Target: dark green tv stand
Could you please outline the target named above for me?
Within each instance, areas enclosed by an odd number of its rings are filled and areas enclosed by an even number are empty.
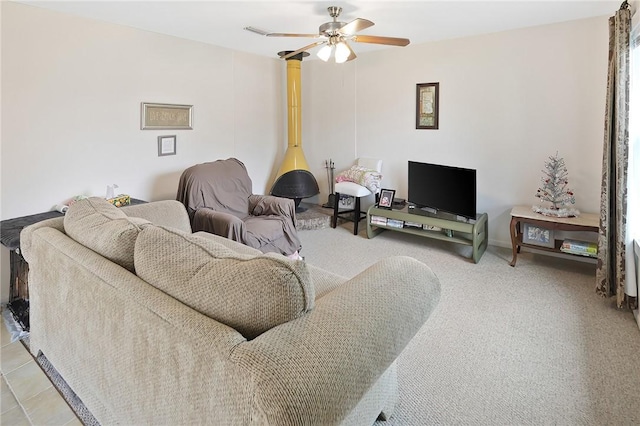
[[[486,213],[480,213],[476,215],[475,224],[456,220],[452,214],[450,219],[426,213],[412,213],[408,206],[401,209],[395,209],[391,210],[379,208],[374,205],[369,208],[367,215],[367,238],[372,238],[384,230],[391,230],[431,238],[472,246],[473,250],[472,256],[474,263],[478,263],[488,244],[488,217]],[[372,216],[376,216],[403,222],[408,222],[440,228],[442,230],[430,230],[417,227],[409,227],[405,224],[402,228],[373,223],[371,221]]]

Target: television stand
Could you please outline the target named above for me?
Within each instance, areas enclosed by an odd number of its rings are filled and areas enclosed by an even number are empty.
[[[461,221],[454,215],[450,215],[450,218],[441,217],[441,215],[422,211],[418,213],[415,209],[404,208],[391,210],[379,208],[374,205],[367,210],[367,238],[373,238],[384,230],[390,230],[467,245],[473,247],[472,258],[474,263],[478,263],[488,244],[488,215],[484,213],[477,214],[475,220]],[[441,228],[437,230],[425,229],[425,228]]]

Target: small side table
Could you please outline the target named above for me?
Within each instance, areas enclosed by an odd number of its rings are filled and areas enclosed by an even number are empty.
[[[574,231],[599,232],[599,214],[587,213],[582,213],[577,217],[557,217],[544,215],[534,212],[530,206],[514,206],[511,212],[510,230],[513,254],[510,266],[515,266],[517,259],[517,255],[520,251],[520,247],[527,247],[550,252],[561,253],[570,256],[578,256],[576,255],[562,252],[560,248],[562,244],[562,240],[555,240],[553,247],[546,247],[523,242],[523,237],[521,223],[528,223],[539,226],[543,228],[562,231]]]
[[[23,229],[28,226],[45,220],[64,216],[58,210],[41,213],[0,221],[0,243],[10,250],[10,287],[9,302],[7,306],[12,313],[17,322],[22,326],[25,331],[29,331],[28,300],[29,300],[28,287],[28,264],[22,256],[20,252],[20,234]],[[131,205],[147,203],[145,201],[131,198]]]

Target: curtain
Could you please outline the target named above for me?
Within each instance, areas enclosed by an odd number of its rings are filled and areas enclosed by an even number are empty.
[[[628,241],[627,250],[627,294],[631,294],[630,290],[634,290],[636,297],[640,294],[638,275],[640,265],[636,259],[634,241],[640,242],[640,14],[638,10],[640,2],[636,2],[636,9],[632,16],[630,72],[630,80],[629,127],[629,159],[627,229],[627,237]],[[636,319],[640,326],[640,311],[635,311]]]
[[[625,293],[626,275],[627,186],[629,131],[629,92],[630,70],[629,65],[630,43],[631,13],[629,5],[625,0],[614,16],[609,19],[609,56],[605,118],[599,236],[598,241],[598,257],[596,275],[596,292],[603,297],[615,295],[618,308],[622,308],[628,300]]]

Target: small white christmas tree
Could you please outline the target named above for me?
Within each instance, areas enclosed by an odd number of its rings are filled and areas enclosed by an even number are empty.
[[[541,178],[542,185],[534,195],[542,201],[551,203],[551,208],[546,208],[542,206],[533,206],[533,210],[539,213],[563,217],[574,216],[579,215],[579,211],[573,208],[569,209],[563,207],[568,204],[575,204],[575,199],[573,191],[568,188],[568,173],[564,159],[558,157],[558,153],[553,157],[549,157],[549,161],[545,162],[545,170],[542,170],[543,174]]]

